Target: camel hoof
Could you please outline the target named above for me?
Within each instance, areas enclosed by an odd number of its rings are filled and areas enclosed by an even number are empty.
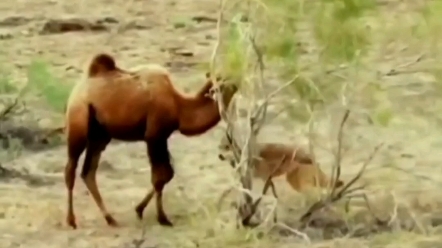
[[[173,227],[173,225],[171,221],[166,217],[164,216],[160,216],[162,217],[158,217],[157,219],[160,225],[169,227]]]
[[[68,226],[69,226],[73,229],[77,229],[76,221],[74,216],[68,216],[67,218],[67,222]]]
[[[105,214],[105,219],[108,225],[112,227],[118,227],[119,225],[117,221],[109,214],[107,214],[106,216]]]
[[[140,206],[137,206],[135,209],[136,214],[138,219],[140,220],[144,219],[143,218],[144,207]]]

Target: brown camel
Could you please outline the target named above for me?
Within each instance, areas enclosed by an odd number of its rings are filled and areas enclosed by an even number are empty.
[[[168,146],[168,138],[176,129],[183,135],[192,136],[204,133],[216,125],[221,120],[217,104],[212,97],[212,83],[208,74],[206,74],[207,81],[197,94],[191,96],[180,93],[173,85],[170,74],[166,68],[155,64],[149,64],[138,70],[128,71],[118,68],[113,57],[107,54],[97,54],[90,64],[85,78],[77,83],[72,90],[67,103],[65,125],[68,147],[68,160],[65,170],[65,179],[68,196],[67,222],[73,229],[77,227],[73,207],[73,190],[75,182],[75,173],[80,155],[86,150],[86,155],[81,173],[81,177],[109,226],[118,226],[117,222],[107,210],[99,192],[96,181],[96,172],[101,154],[112,139],[129,142],[142,141],[146,142],[148,156],[152,167],[151,182],[153,187],[135,209],[138,217],[142,219],[144,210],[153,196],[156,197],[157,220],[162,225],[172,226],[171,222],[164,212],[162,201],[163,188],[175,176],[171,161]],[[238,88],[232,84],[222,83],[221,88],[224,103],[229,104]]]

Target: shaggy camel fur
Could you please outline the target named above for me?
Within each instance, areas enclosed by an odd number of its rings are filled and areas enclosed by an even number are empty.
[[[156,199],[157,219],[161,225],[173,226],[163,210],[162,198],[163,189],[168,182],[172,180],[174,173],[168,147],[168,138],[176,130],[187,136],[199,135],[204,133],[216,125],[221,120],[217,104],[212,97],[212,83],[206,73],[207,81],[197,94],[192,96],[184,95],[175,89],[168,70],[159,65],[150,64],[136,71],[128,71],[118,68],[112,56],[105,54],[98,54],[93,59],[87,71],[86,77],[74,86],[68,99],[65,122],[68,147],[68,160],[65,170],[65,179],[68,197],[67,222],[72,228],[76,229],[76,221],[73,208],[73,190],[75,182],[75,173],[80,155],[86,150],[86,155],[81,175],[84,182],[109,226],[118,226],[117,222],[107,210],[97,187],[96,178],[96,172],[101,155],[112,138],[128,142],[141,141],[146,142],[148,156],[152,167],[151,181],[153,188],[135,208],[138,218],[142,219],[144,210],[154,195]],[[228,105],[238,88],[231,84],[223,83],[220,87],[224,102]]]
[[[311,187],[319,187],[323,188],[328,187],[330,183],[330,179],[321,169],[308,152],[299,147],[276,143],[263,143],[258,145],[260,159],[256,159],[254,174],[254,177],[259,178],[266,182],[269,176],[276,177],[281,176],[285,174],[286,180],[294,190],[300,192]],[[233,167],[233,156],[227,138],[224,136],[219,145],[220,152],[219,159],[223,161],[227,159]],[[274,184],[270,180],[270,186],[274,195],[277,196]],[[344,183],[340,180],[336,182],[336,187],[341,187]],[[283,162],[284,157],[288,158]]]

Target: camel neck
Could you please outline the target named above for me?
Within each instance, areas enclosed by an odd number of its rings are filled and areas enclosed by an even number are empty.
[[[216,125],[221,120],[220,116],[217,103],[212,99],[206,95],[209,91],[212,86],[212,82],[207,82],[203,87],[195,96],[191,97],[185,97],[183,96],[179,97],[178,106],[179,110],[179,131],[184,135],[189,136],[198,135],[203,133],[207,131]]]

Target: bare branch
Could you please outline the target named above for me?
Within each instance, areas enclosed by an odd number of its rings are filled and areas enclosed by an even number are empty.
[[[216,28],[218,36],[214,46],[214,48],[211,55],[209,66],[210,78],[214,85],[215,93],[215,98],[218,104],[218,108],[222,119],[229,123],[229,119],[225,110],[225,104],[222,97],[221,93],[219,89],[219,84],[217,80],[215,71],[216,63],[216,57],[218,53],[220,45],[222,34],[222,23],[225,5],[228,0],[219,0],[219,9]]]
[[[374,149],[367,160],[364,163],[360,170],[355,177],[346,184],[341,189],[336,195],[341,197],[346,193],[347,193],[349,188],[357,181],[358,181],[364,172],[369,163],[371,162],[379,150],[383,145],[385,143],[381,142],[383,143],[378,144]]]
[[[360,194],[356,194],[348,196],[346,197],[353,198],[361,198],[363,199],[366,206],[372,216],[378,223],[378,224],[386,222],[377,217],[373,210],[373,208],[371,206],[367,196],[365,193],[358,193]]]
[[[272,92],[268,95],[266,97],[264,100],[256,110],[254,114],[255,117],[255,132],[259,132],[259,131],[262,127],[267,116],[267,109],[269,101],[280,92],[295,82],[298,77],[298,75],[296,75],[293,79],[285,83]],[[256,121],[256,120],[264,120],[261,122]],[[260,118],[257,117],[259,116]]]
[[[328,196],[324,199],[322,199],[315,203],[307,210],[305,214],[302,215],[300,219],[303,224],[306,225],[310,219],[311,216],[317,211],[331,204],[344,198],[354,197],[358,194],[355,192],[362,190],[366,186],[361,186],[353,188],[349,188],[353,185],[358,181],[363,174],[368,164],[372,161],[374,157],[382,146],[383,144],[382,142],[375,147],[373,151],[368,158],[364,163],[359,171],[353,179],[352,179],[346,184],[336,193],[336,184],[332,185],[333,189]],[[345,123],[344,121],[340,123]],[[339,179],[338,177],[335,178]]]
[[[4,120],[7,119],[7,116],[12,113],[17,106],[19,102],[19,98],[18,96],[14,98],[13,102],[6,106],[0,113],[0,120]]]
[[[235,140],[233,134],[233,125],[232,123],[228,123],[227,129],[225,133],[229,146],[230,146],[235,158],[235,162],[238,163],[239,163],[241,156],[242,152],[242,148],[239,145]]]
[[[267,96],[264,100],[264,103],[260,105],[262,106],[265,103],[267,103],[280,92],[285,89],[292,84],[298,79],[299,75],[297,75],[292,79],[283,84],[275,90],[269,94]]]
[[[241,191],[243,191],[242,200],[246,200],[240,206],[238,213],[242,220],[242,225],[248,225],[251,218],[255,213],[261,198],[254,203],[251,197],[250,192],[252,188],[252,180],[254,165],[257,161],[256,154],[256,138],[263,126],[267,117],[267,108],[270,100],[277,94],[296,80],[297,76],[292,80],[282,85],[275,91],[265,96],[264,101],[258,105],[255,101],[255,96],[257,89],[261,90],[260,94],[262,94],[263,85],[265,84],[265,75],[264,77],[265,67],[263,54],[257,43],[255,35],[249,29],[244,36],[251,45],[251,47],[256,56],[256,72],[259,76],[259,80],[248,85],[252,93],[247,117],[249,132],[246,137],[245,143],[240,145],[236,142],[234,134],[234,127],[233,122],[234,116],[230,116],[224,105],[219,89],[219,85],[214,75],[216,58],[220,45],[221,39],[221,21],[223,18],[223,12],[225,5],[225,1],[220,0],[218,20],[217,24],[218,38],[211,57],[210,70],[210,79],[214,82],[215,98],[217,100],[221,117],[227,123],[226,138],[233,152],[235,160],[235,167],[239,174],[242,187]],[[271,174],[263,190],[264,194],[273,184]],[[231,188],[222,194],[220,201],[232,190]]]
[[[345,124],[348,119],[350,112],[351,111],[347,109],[345,112],[340,124],[338,132],[338,145],[336,157],[336,161],[333,167],[332,176],[332,180],[331,180],[333,187],[332,185],[332,190],[330,194],[330,195],[334,195],[336,189],[337,188],[333,186],[336,185],[336,183],[340,178],[341,170],[342,150],[343,130],[343,128]]]
[[[262,83],[264,80],[264,74],[265,66],[263,56],[263,54],[256,42],[256,37],[254,36],[249,36],[250,43],[252,44],[252,48],[253,48],[256,54],[259,68],[260,74],[260,79]]]
[[[274,184],[272,180],[272,179],[275,175],[278,169],[285,163],[286,163],[287,157],[283,156],[281,160],[275,168],[273,168],[272,173],[270,173],[265,183],[264,187],[262,191],[262,195],[252,206],[250,213],[244,218],[242,222],[244,226],[250,226],[250,220],[252,216],[256,213],[257,209],[258,206],[262,199],[262,196],[266,195],[267,192],[270,186],[272,188],[272,192],[275,198],[278,198],[276,192]],[[277,216],[275,211],[274,216],[274,222],[277,222]]]

